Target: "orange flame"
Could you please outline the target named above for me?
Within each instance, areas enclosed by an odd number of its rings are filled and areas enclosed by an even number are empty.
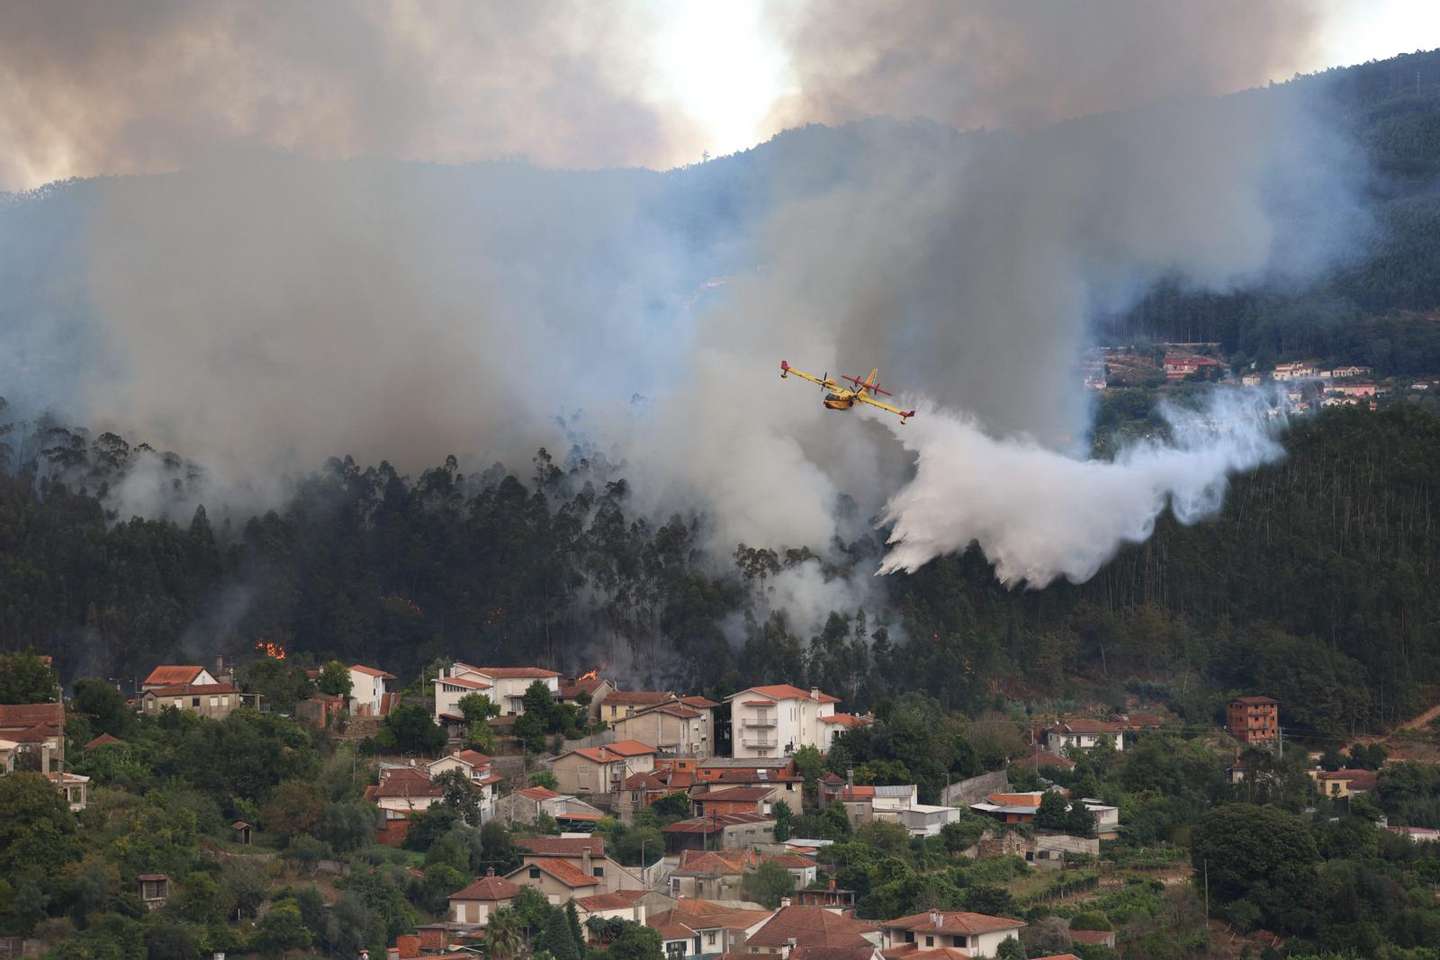
[[[577,681],[583,681],[595,679],[598,679],[599,669],[598,667],[577,677]]]
[[[256,643],[254,649],[264,653],[267,657],[278,660],[282,660],[286,659],[286,649],[281,645],[267,641],[261,640]]]

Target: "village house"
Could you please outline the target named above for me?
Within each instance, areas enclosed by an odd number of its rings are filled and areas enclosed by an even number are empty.
[[[1231,701],[1227,706],[1227,730],[1233,738],[1246,745],[1268,745],[1276,742],[1281,734],[1278,719],[1278,701],[1264,696],[1242,696]]]
[[[356,716],[379,717],[387,714],[399,695],[390,692],[392,683],[398,678],[388,672],[364,665],[354,664],[349,667],[351,686],[349,706],[350,712]]]
[[[1123,751],[1126,745],[1127,725],[1121,721],[1075,718],[1061,720],[1044,731],[1042,743],[1046,751],[1053,754],[1059,754],[1067,748],[1090,749],[1107,740],[1118,751]]]
[[[1330,396],[1356,399],[1373,398],[1377,395],[1377,386],[1372,382],[1359,382],[1357,383],[1343,384],[1337,383],[1330,386],[1325,392]]]
[[[783,787],[793,810],[799,810],[798,804],[803,793],[804,779],[795,769],[789,757],[759,758],[731,758],[713,757],[694,764],[695,785],[692,792],[728,786],[766,786],[777,785]]]
[[[692,794],[690,798],[693,815],[703,817],[739,813],[748,813],[768,815],[772,813],[774,803],[785,798],[784,787],[770,786],[754,787],[725,787],[718,789],[707,789],[702,792]]]
[[[822,907],[792,905],[787,898],[772,918],[748,937],[745,951],[750,954],[788,956],[791,950],[798,947],[843,949],[852,948],[863,951],[868,946],[872,948],[880,946],[882,941],[880,932],[876,925]]]
[[[618,890],[613,892],[580,897],[572,901],[575,906],[578,919],[587,941],[593,939],[586,927],[586,922],[591,918],[624,920],[642,925],[646,924],[648,909],[645,901],[650,895],[648,890]]]
[[[1254,372],[1242,375],[1241,380],[1242,385],[1249,387],[1258,386],[1263,382],[1263,375]]]
[[[184,685],[213,685],[221,682],[202,666],[194,665],[157,665],[141,683],[140,688],[141,692],[154,689]]]
[[[616,688],[610,680],[599,677],[596,670],[579,677],[562,679],[558,685],[557,699],[560,703],[581,705],[583,700],[587,720],[592,723],[599,721],[601,705]]]
[[[1330,370],[1321,372],[1320,377],[1324,379],[1345,379],[1356,378],[1370,375],[1373,369],[1369,367],[1352,365],[1336,367]]]
[[[816,906],[853,916],[856,898],[853,890],[838,888],[835,878],[831,878],[823,889],[797,889],[792,898],[794,904],[802,906]]]
[[[553,762],[551,770],[561,791],[582,795],[619,793],[628,777],[634,773],[653,771],[656,750],[653,746],[633,740],[625,740],[601,746],[577,748],[560,755]]]
[[[617,739],[629,739],[654,744],[661,753],[672,756],[697,757],[709,757],[714,751],[713,717],[711,709],[699,709],[676,700],[634,710],[612,722],[612,731]]]
[[[647,886],[641,876],[605,855],[604,838],[599,836],[567,837],[544,836],[516,838],[516,845],[522,852],[522,865],[507,875],[506,879],[521,886],[530,886],[540,891],[552,904],[562,904],[573,898],[626,890],[646,890]]]
[[[600,719],[607,724],[612,724],[642,710],[668,703],[678,703],[680,698],[674,693],[667,691],[629,691],[615,690],[605,698],[605,703],[601,705]]]
[[[230,682],[203,684],[180,684],[167,686],[149,687],[140,695],[140,712],[150,716],[157,716],[164,708],[193,712],[212,719],[224,719],[235,710],[246,706],[258,709],[261,698],[259,694],[244,694]]]
[[[795,853],[782,853],[763,857],[763,862],[777,865],[785,869],[795,881],[794,886],[795,890],[801,890],[815,883],[818,876],[818,866],[815,858]]]
[[[689,957],[707,958],[739,954],[749,938],[774,916],[774,911],[736,907],[699,898],[678,899],[670,910],[652,913],[645,923],[661,935],[663,953],[668,960]]]
[[[558,697],[560,673],[534,666],[505,667],[480,667],[456,661],[435,680],[435,715],[437,722],[460,717],[459,700],[469,693],[483,693],[506,716],[518,716],[524,713],[523,697],[533,683],[540,682],[554,695]]]
[[[868,715],[859,715],[844,713],[833,713],[828,715],[819,717],[818,721],[821,725],[821,742],[817,745],[823,753],[828,753],[836,738],[847,731],[871,725],[874,718]]]
[[[774,843],[775,820],[773,816],[751,813],[739,813],[693,818],[672,823],[662,828],[667,853],[678,853],[686,849],[698,850],[751,848],[757,845]]]
[[[383,817],[378,836],[379,842],[389,845],[397,845],[403,840],[408,828],[410,818],[416,813],[425,811],[443,798],[444,788],[431,780],[426,771],[410,767],[380,767],[378,784],[367,786],[363,795],[381,810]]]
[[[1173,381],[1180,380],[1202,371],[1217,370],[1223,366],[1213,358],[1197,355],[1167,354],[1163,362],[1163,367],[1167,380]]]
[[[1272,372],[1272,378],[1277,381],[1288,381],[1308,379],[1315,379],[1317,375],[1317,368],[1315,362],[1303,362],[1297,361],[1277,364]]]
[[[918,955],[930,950],[949,949],[965,957],[994,957],[1005,940],[1013,938],[1018,940],[1020,931],[1027,925],[1022,920],[961,911],[932,911],[884,921],[879,924],[882,934],[882,956],[889,960]]]
[[[47,774],[62,769],[65,760],[64,707],[62,703],[40,703],[36,704],[0,704],[0,761],[8,773],[17,769],[28,769]]]
[[[482,822],[487,822],[494,818],[498,784],[504,781],[504,777],[494,772],[491,758],[476,751],[467,749],[454,752],[428,764],[427,768],[430,778],[434,780],[448,771],[459,770],[471,784],[476,787]]]
[[[518,824],[533,825],[542,814],[551,818],[563,827],[569,825],[592,825],[603,818],[603,813],[596,807],[572,795],[558,793],[542,786],[532,786],[517,790],[496,800],[496,817],[508,825]]]
[[[989,816],[1003,823],[1010,824],[1028,824],[1034,822],[1044,791],[1031,791],[1016,793],[991,793],[985,801],[970,804],[970,810]]]
[[[615,805],[617,815],[627,824],[632,822],[635,814],[661,798],[674,794],[684,794],[694,782],[693,769],[687,771],[658,766],[652,771],[631,774],[623,783]]]
[[[687,849],[681,851],[679,862],[668,878],[670,896],[723,900],[742,900],[741,889],[744,874],[757,868],[761,861],[760,854],[748,849],[711,851]]]
[[[1318,791],[1325,796],[1335,799],[1373,792],[1378,782],[1378,775],[1375,771],[1360,769],[1340,769],[1335,771],[1311,770],[1309,774]]]
[[[450,895],[448,916],[452,922],[466,924],[485,925],[496,910],[510,905],[521,888],[508,880],[496,876],[493,867],[487,869],[486,875]]]
[[[789,684],[774,684],[748,688],[727,698],[731,705],[732,754],[735,758],[776,757],[792,754],[802,746],[811,746],[825,750],[833,738],[830,725],[823,722],[823,718],[834,715],[839,699],[814,688],[807,691]]]

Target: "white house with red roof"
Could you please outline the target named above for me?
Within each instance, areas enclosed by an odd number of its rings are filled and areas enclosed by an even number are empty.
[[[883,921],[879,924],[882,934],[881,954],[887,960],[930,960],[958,955],[964,957],[994,957],[1006,939],[1018,939],[1026,923],[1021,920],[962,911],[933,911]]]
[[[141,691],[185,685],[214,685],[218,683],[217,679],[202,666],[194,665],[165,665],[156,666],[141,683]]]
[[[497,667],[493,666],[475,666],[457,661],[439,676],[435,683],[436,706],[435,711],[437,721],[460,716],[458,701],[469,693],[483,693],[507,716],[518,716],[524,713],[523,698],[532,683],[541,682],[558,698],[560,674],[554,671],[532,666]]]
[[[496,875],[493,867],[488,869],[487,874],[449,896],[449,918],[451,922],[470,925],[485,925],[496,910],[510,906],[514,898],[520,891],[520,886]]]
[[[477,751],[467,749],[454,752],[428,764],[427,769],[432,780],[449,771],[458,770],[477,789],[482,822],[487,822],[495,816],[498,784],[504,781],[504,777],[494,772],[492,758]]]
[[[808,691],[787,683],[750,687],[727,698],[731,704],[732,750],[734,757],[773,757],[791,754],[804,745],[826,751],[834,737],[831,728],[836,725],[825,719],[835,716],[838,698],[813,688]]]
[[[353,664],[348,668],[351,682],[350,711],[354,716],[382,716],[388,713],[394,697],[387,697],[391,685],[397,678],[393,675],[377,668],[359,664]]]

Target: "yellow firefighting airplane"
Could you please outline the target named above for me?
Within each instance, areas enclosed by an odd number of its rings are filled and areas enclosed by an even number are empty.
[[[827,392],[823,401],[825,408],[833,410],[848,410],[858,401],[899,416],[902,425],[915,414],[916,410],[905,411],[877,399],[875,395],[894,396],[890,392],[883,390],[877,382],[878,368],[872,369],[865,379],[846,375],[841,376],[853,384],[853,388],[842,387],[828,376],[818,377],[790,366],[787,361],[781,360],[780,367],[782,380],[792,374],[817,385]]]

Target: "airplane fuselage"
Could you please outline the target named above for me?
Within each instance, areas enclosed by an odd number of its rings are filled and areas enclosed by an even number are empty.
[[[854,394],[845,394],[831,393],[826,395],[823,401],[824,406],[828,409],[835,410],[848,410],[854,405]]]

